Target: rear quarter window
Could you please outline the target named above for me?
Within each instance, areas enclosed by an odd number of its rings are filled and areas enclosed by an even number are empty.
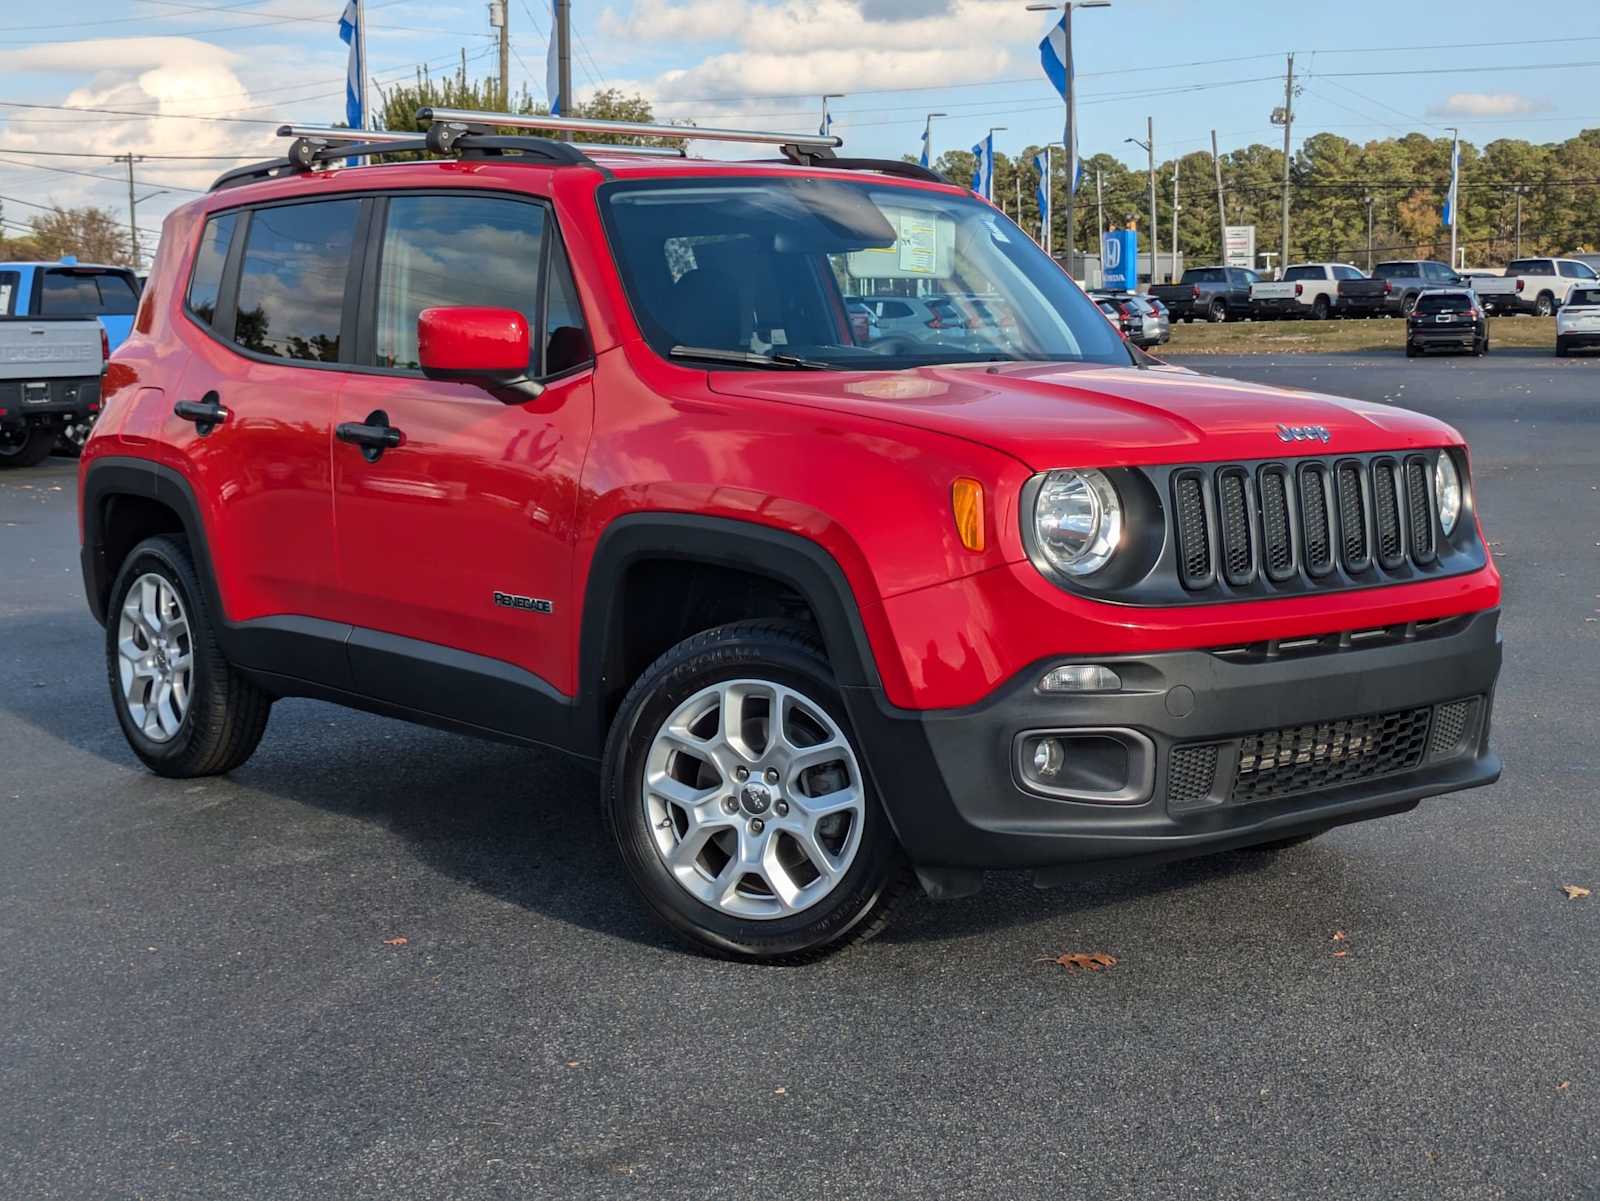
[[[186,296],[186,306],[192,315],[206,325],[214,325],[221,288],[222,274],[237,221],[237,213],[229,213],[209,218],[202,234]]]

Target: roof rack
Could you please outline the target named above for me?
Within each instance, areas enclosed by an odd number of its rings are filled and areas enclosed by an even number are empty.
[[[714,128],[426,107],[416,113],[417,122],[427,124],[426,132],[357,130],[344,127],[282,125],[277,135],[294,139],[285,156],[230,170],[213,181],[212,192],[250,182],[308,172],[319,165],[341,160],[403,153],[456,155],[464,157],[506,156],[505,162],[530,159],[546,165],[591,167],[609,178],[611,173],[591,158],[590,154],[686,157],[683,147],[568,142],[547,137],[500,133],[504,128],[684,140],[706,140],[777,146],[790,164],[848,170],[866,170],[933,182],[948,182],[923,166],[890,160],[841,158],[834,151],[843,144],[838,136]]]

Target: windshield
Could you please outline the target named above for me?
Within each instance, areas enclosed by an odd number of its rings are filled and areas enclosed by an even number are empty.
[[[840,370],[893,370],[927,364],[1016,360],[1082,361],[1127,366],[1133,356],[1077,287],[1015,224],[987,204],[972,198],[874,182],[797,178],[663,179],[610,183],[601,190],[603,216],[629,299],[644,336],[658,353],[691,360],[694,348],[795,357]],[[849,320],[848,303],[862,297],[880,303],[897,297],[913,302],[904,318],[871,326]]]
[[[1420,275],[1418,264],[1414,262],[1396,262],[1392,263],[1379,263],[1373,271],[1373,278],[1378,279],[1415,277]]]

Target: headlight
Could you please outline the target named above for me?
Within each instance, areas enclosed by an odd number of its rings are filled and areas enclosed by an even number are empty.
[[[1049,473],[1035,498],[1033,519],[1036,543],[1053,568],[1072,576],[1085,576],[1098,570],[1106,564],[1121,545],[1123,536],[1123,507],[1113,485],[1103,473],[1093,470],[1057,470]]]
[[[1459,519],[1462,502],[1462,490],[1460,477],[1449,451],[1441,451],[1437,457],[1434,472],[1434,480],[1440,523],[1443,533],[1447,536],[1451,535]]]

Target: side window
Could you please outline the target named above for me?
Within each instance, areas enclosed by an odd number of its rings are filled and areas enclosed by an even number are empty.
[[[234,343],[255,353],[298,361],[331,362],[339,361],[343,300],[360,201],[345,199],[260,208],[251,213],[240,271]]]
[[[237,213],[229,213],[208,219],[198,248],[186,298],[186,306],[192,314],[205,324],[213,324],[220,292],[223,269],[237,220]]]
[[[13,315],[15,297],[17,293],[20,276],[18,272],[12,271],[0,271],[0,316],[8,316]]]
[[[399,195],[390,198],[380,260],[376,319],[375,366],[407,369],[418,369],[417,320],[422,310],[435,307],[478,306],[513,309],[525,315],[537,352],[539,269],[546,211],[540,205],[502,198],[455,195]]]
[[[586,330],[581,307],[567,257],[559,237],[552,238],[546,301],[546,316],[542,373],[547,376],[557,375],[586,364],[593,358],[592,344]]]
[[[911,316],[912,311],[909,305],[898,301],[885,301],[880,303],[879,316],[884,318],[899,319]]]

